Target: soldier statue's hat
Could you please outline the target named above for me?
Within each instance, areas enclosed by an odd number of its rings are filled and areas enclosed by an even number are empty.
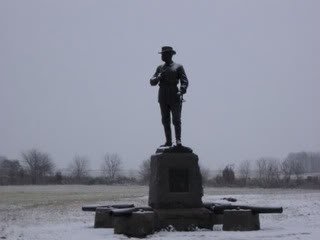
[[[160,52],[158,53],[161,54],[165,52],[171,52],[173,55],[176,54],[176,50],[175,52],[171,46],[163,46]]]

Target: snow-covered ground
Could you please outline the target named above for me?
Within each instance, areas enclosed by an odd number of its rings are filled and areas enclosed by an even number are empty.
[[[133,203],[137,205],[147,205],[148,188],[140,186],[88,186],[67,186],[0,186],[0,239],[50,240],[57,239],[83,240],[128,239],[125,235],[113,235],[113,229],[93,229],[94,213],[80,211],[82,205],[100,203]],[[261,230],[249,232],[227,232],[221,231],[221,226],[215,226],[213,231],[201,230],[194,232],[175,232],[161,231],[147,238],[150,239],[219,239],[319,239],[320,233],[320,191],[306,190],[256,189],[223,188],[206,188],[203,201],[220,201],[224,197],[234,197],[238,199],[237,203],[264,206],[281,206],[285,209],[283,214],[260,214]]]

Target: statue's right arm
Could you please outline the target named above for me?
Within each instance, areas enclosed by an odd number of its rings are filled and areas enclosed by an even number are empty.
[[[160,67],[161,66],[157,67],[156,71],[152,78],[151,77],[150,82],[151,86],[156,86],[159,82],[161,77],[160,76]]]

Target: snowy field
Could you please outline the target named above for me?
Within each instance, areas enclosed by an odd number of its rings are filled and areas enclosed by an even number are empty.
[[[86,240],[128,239],[125,235],[113,235],[113,229],[93,229],[94,213],[81,211],[81,205],[101,203],[133,203],[138,206],[147,205],[148,188],[140,186],[90,186],[70,185],[68,186],[0,186],[0,239],[51,240],[55,239]],[[255,189],[223,188],[206,188],[203,201],[217,201],[221,202],[223,197],[234,197],[238,199],[237,203],[242,204],[276,206],[281,206],[285,209],[283,214],[260,214],[261,230],[249,232],[227,232],[221,231],[221,226],[215,226],[214,231],[202,230],[194,232],[177,232],[159,231],[147,239],[179,239],[183,240],[192,239],[241,239],[245,240],[252,239],[320,239],[320,191],[306,190]]]

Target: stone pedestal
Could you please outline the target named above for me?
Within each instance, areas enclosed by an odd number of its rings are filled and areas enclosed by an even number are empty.
[[[170,226],[172,226],[175,230],[180,231],[193,231],[197,228],[203,228],[212,230],[213,226],[212,219],[213,215],[208,209],[204,208],[188,208],[184,209],[160,209],[154,210],[155,214],[156,224],[156,230],[164,229]]]
[[[131,204],[109,205],[105,205],[108,207],[83,207],[83,211],[96,211],[94,227],[114,228],[114,234],[123,234],[129,237],[135,237],[142,238],[159,230],[173,227],[176,231],[193,231],[199,228],[213,229],[213,225],[223,224],[223,231],[247,231],[260,229],[259,213],[281,213],[283,208],[266,208],[235,205],[227,205],[215,203],[202,203],[203,190],[202,185],[202,179],[198,162],[198,156],[189,148],[181,146],[174,146],[176,147],[158,148],[156,154],[151,156],[151,174],[149,188],[149,207],[135,207]]]
[[[253,214],[251,210],[225,210],[223,215],[223,230],[226,231],[246,231],[259,230],[260,228],[259,214]]]
[[[141,238],[145,237],[150,234],[154,233],[155,229],[155,216],[154,212],[150,211],[148,212],[133,212],[132,215],[126,216],[120,216],[114,217],[114,233],[117,234],[123,234],[129,237],[136,237]]]
[[[203,204],[201,199],[203,194],[201,174],[198,163],[198,156],[193,153],[167,153],[159,153],[151,156],[151,175],[149,187],[149,206],[155,209],[166,209],[189,208],[201,208]]]
[[[213,215],[211,211],[203,207],[202,198],[203,194],[202,181],[200,170],[198,163],[198,156],[192,152],[191,148],[181,147],[174,147],[167,149],[158,149],[156,154],[151,156],[151,175],[149,187],[149,206],[154,209],[156,224],[156,229],[158,230],[172,226],[178,231],[191,231],[200,228],[212,229],[213,225]]]
[[[110,213],[111,209],[108,207],[97,207],[95,213],[95,217],[94,228],[113,228],[113,219]]]

